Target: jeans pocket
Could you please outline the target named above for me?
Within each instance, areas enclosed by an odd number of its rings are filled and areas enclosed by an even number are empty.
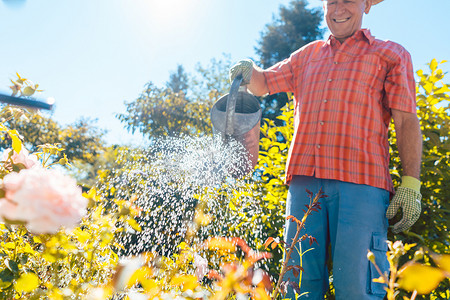
[[[388,249],[386,241],[386,236],[381,233],[372,233],[372,241],[371,250],[375,256],[375,262],[382,272],[388,274],[389,269],[389,265],[386,254]],[[380,277],[380,275],[373,263],[369,262],[368,281],[367,292],[373,295],[383,297],[386,293],[385,288],[388,285],[376,282],[372,280]]]

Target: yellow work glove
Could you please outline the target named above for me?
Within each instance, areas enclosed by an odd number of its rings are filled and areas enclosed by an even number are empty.
[[[234,82],[233,81],[237,76],[242,75],[243,79],[241,85],[245,85],[249,84],[252,76],[253,68],[253,61],[249,59],[245,59],[240,61],[230,68],[229,74],[230,82]]]
[[[393,232],[396,233],[409,229],[418,219],[420,215],[421,211],[421,199],[422,197],[420,193],[420,181],[414,177],[408,176],[402,176],[402,184],[398,188],[395,195],[391,201],[386,213],[386,217],[389,219],[393,218],[397,213],[400,206],[402,209],[403,216],[401,220],[393,226]]]

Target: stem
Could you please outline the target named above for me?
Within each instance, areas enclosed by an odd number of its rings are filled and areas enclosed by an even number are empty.
[[[411,300],[415,300],[415,299],[417,295],[417,290],[414,290],[414,291],[411,298],[409,299]]]
[[[300,247],[299,252],[300,262],[300,266],[303,266],[303,255],[301,243],[299,243],[299,249]],[[300,272],[299,277],[299,288],[301,288],[301,284],[303,272]]]
[[[291,245],[288,250],[283,262],[281,271],[278,280],[276,287],[272,294],[272,299],[276,299],[278,295],[282,281],[284,276],[287,271],[288,266],[287,265],[294,250],[295,246],[299,239],[301,229],[303,228],[307,217],[312,213],[313,204],[314,204],[320,199],[322,194],[320,189],[313,200],[311,196],[310,204],[307,211],[300,222],[297,225],[297,231],[294,237]],[[300,263],[302,266],[302,253],[300,253]],[[301,279],[301,274],[300,277]]]
[[[387,285],[389,281],[389,280],[387,276],[385,275],[387,274],[384,274],[376,263],[376,262],[371,263],[373,264],[377,271],[386,283]]]
[[[86,282],[92,281],[90,280],[92,279],[94,272],[93,267],[94,263],[93,263],[97,249],[98,251],[98,244],[95,244],[94,249],[92,251],[92,255],[89,261],[89,278],[86,278]]]
[[[298,224],[297,226],[297,231],[292,243],[291,247],[289,248],[285,258],[283,262],[282,268],[280,273],[278,281],[275,289],[272,295],[272,299],[275,299],[278,294],[282,280],[282,279],[287,271],[287,265],[293,251],[294,247],[298,240],[298,238],[300,234],[300,230]]]

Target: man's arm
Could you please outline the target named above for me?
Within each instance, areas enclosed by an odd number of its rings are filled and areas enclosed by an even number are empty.
[[[422,136],[420,128],[420,124],[416,114],[393,109],[392,113],[394,121],[397,140],[397,144],[403,171],[403,176],[410,176],[420,180],[420,172],[422,152]]]
[[[269,93],[269,90],[267,84],[266,79],[263,73],[263,69],[260,68],[254,64],[253,65],[253,69],[251,78],[250,82],[247,87],[252,94],[256,96],[261,96],[265,95]]]
[[[249,59],[243,59],[230,68],[229,74],[231,83],[236,77],[240,75],[243,77],[243,81],[241,85],[247,85],[248,90],[255,96],[261,96],[265,95],[269,93],[269,88],[268,90],[266,79],[263,73],[263,69],[255,65],[253,61]]]
[[[396,133],[398,149],[403,170],[402,183],[397,189],[396,193],[387,209],[386,216],[389,219],[393,218],[397,213],[398,210],[401,206],[403,215],[401,220],[394,225],[392,231],[396,233],[409,229],[420,217],[421,207],[420,201],[422,197],[420,193],[420,172],[422,149],[422,138],[419,121],[415,113],[409,113],[397,110],[392,110]]]

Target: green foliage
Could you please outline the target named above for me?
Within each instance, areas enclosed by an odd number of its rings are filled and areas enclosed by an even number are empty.
[[[205,67],[197,66],[197,72],[192,78],[192,82],[187,87],[188,76],[180,65],[176,73],[172,73],[171,78],[166,87],[158,87],[151,82],[147,83],[144,90],[136,100],[126,103],[126,113],[116,115],[120,121],[124,123],[126,128],[133,133],[137,131],[151,139],[156,137],[187,135],[194,136],[203,135],[211,131],[210,120],[210,110],[212,106],[228,86],[227,76],[229,61],[217,60],[212,60],[210,66]]]
[[[87,194],[83,194],[85,198],[90,199],[89,212],[86,217],[82,219],[80,225],[72,231],[62,228],[55,234],[33,234],[27,230],[27,225],[24,221],[9,220],[5,223],[0,223],[0,299],[76,299],[85,298],[91,288],[106,283],[111,276],[118,262],[117,250],[119,246],[115,241],[115,236],[125,228],[124,224],[132,224],[137,213],[127,201],[113,199],[114,209],[106,210],[105,200],[97,195],[94,189]],[[55,157],[59,157],[61,148],[47,144],[41,147],[39,152],[35,153],[43,167],[48,168],[54,165]],[[20,161],[16,163],[9,159],[1,162],[0,179],[12,172],[20,172],[27,167]],[[5,198],[5,192],[2,185],[0,201],[11,201]],[[19,151],[23,147],[18,139],[13,151]],[[0,124],[1,128],[9,132],[5,124]],[[126,207],[128,214],[120,214]]]
[[[123,146],[113,145],[105,148],[100,154],[96,156],[93,163],[89,163],[81,160],[76,160],[71,163],[73,167],[68,170],[68,173],[77,179],[78,184],[88,189],[97,185],[100,180],[111,173],[111,170],[118,169],[120,168],[119,153],[123,152],[126,150],[130,150],[128,146]]]
[[[276,126],[273,120],[266,119],[261,128],[262,137],[260,141],[260,148],[258,164],[255,168],[255,175],[257,176],[259,183],[257,192],[261,195],[263,212],[261,216],[264,226],[265,239],[271,237],[283,240],[283,228],[285,221],[285,203],[287,195],[288,186],[284,184],[285,178],[285,169],[289,147],[293,134],[293,102],[291,101],[288,106],[282,109],[283,113],[276,118],[281,121],[284,125]],[[283,252],[281,248],[270,249],[274,259],[268,265],[269,273],[276,278],[281,266],[281,262],[283,257]]]
[[[167,87],[175,93],[181,93],[186,94],[189,86],[189,80],[188,75],[185,71],[182,65],[178,65],[177,67],[177,71],[170,74],[170,79],[166,84]]]
[[[205,110],[196,103],[189,102],[184,93],[176,93],[167,88],[159,88],[149,81],[140,97],[134,101],[126,104],[127,110],[127,114],[118,114],[119,120],[125,123],[126,128],[132,132],[138,131],[147,136],[153,137],[164,136],[170,136],[182,134],[190,134],[194,135],[206,131],[206,123],[201,123],[197,121],[208,118]]]
[[[290,54],[307,44],[323,37],[324,30],[320,26],[323,19],[323,11],[319,8],[309,9],[307,1],[303,0],[292,0],[287,7],[281,6],[279,10],[279,16],[275,18],[270,24],[266,25],[265,29],[262,33],[258,45],[255,49],[260,61],[262,67],[267,68],[282,60],[289,57]],[[272,95],[261,99],[263,111],[263,117],[275,120],[280,113],[282,108],[288,101],[285,92],[280,94]],[[276,124],[281,126],[281,123]]]
[[[105,132],[94,125],[95,121],[88,119],[82,118],[77,121],[69,125],[61,130],[58,143],[64,148],[64,152],[69,160],[79,160],[90,164],[94,163],[99,155],[103,153],[104,149],[104,145],[103,136]]]
[[[37,151],[39,145],[48,144],[59,144],[65,149],[65,153],[68,159],[72,161],[78,160],[89,164],[93,164],[99,154],[101,154],[104,148],[104,143],[103,139],[104,131],[99,129],[94,125],[94,121],[87,119],[81,119],[70,125],[63,127],[53,120],[37,113],[24,111],[20,117],[10,117],[10,107],[6,105],[1,112],[0,117],[4,120],[4,124],[13,130],[19,132],[26,148],[31,151]],[[6,134],[2,134],[1,139],[0,148],[4,149],[8,148],[12,138]],[[55,159],[58,160],[64,156],[61,152]]]
[[[232,64],[229,55],[225,55],[220,59],[211,59],[209,65],[203,66],[199,63],[196,67],[196,72],[193,76],[190,85],[190,90],[193,98],[207,100],[211,106],[222,96],[228,93],[230,88],[229,76],[228,72]]]
[[[259,42],[259,47],[256,48],[256,52],[260,57],[260,61],[263,68],[267,68],[288,57],[292,53],[303,46],[318,39],[322,38],[324,31],[320,26],[323,19],[323,13],[320,8],[308,9],[308,3],[304,0],[292,0],[287,7],[281,6],[279,10],[279,17],[274,19],[271,24],[266,25],[265,29],[261,34],[261,38]]]
[[[423,136],[423,152],[421,178],[422,186],[421,190],[422,196],[422,215],[409,232],[396,235],[390,235],[388,239],[395,240],[399,239],[409,243],[416,243],[420,245],[425,245],[433,252],[442,254],[450,252],[450,240],[449,235],[450,225],[450,189],[446,188],[450,180],[450,105],[450,86],[444,82],[444,74],[434,58],[429,64],[429,74],[420,69],[416,72],[418,76],[417,89],[417,110]],[[390,164],[395,185],[399,184],[401,167],[395,142],[395,132],[391,130],[390,140],[391,150],[390,148],[391,160]],[[450,287],[449,281],[447,280],[436,289],[435,294],[443,296]],[[416,299],[433,299],[432,296],[421,296]]]

